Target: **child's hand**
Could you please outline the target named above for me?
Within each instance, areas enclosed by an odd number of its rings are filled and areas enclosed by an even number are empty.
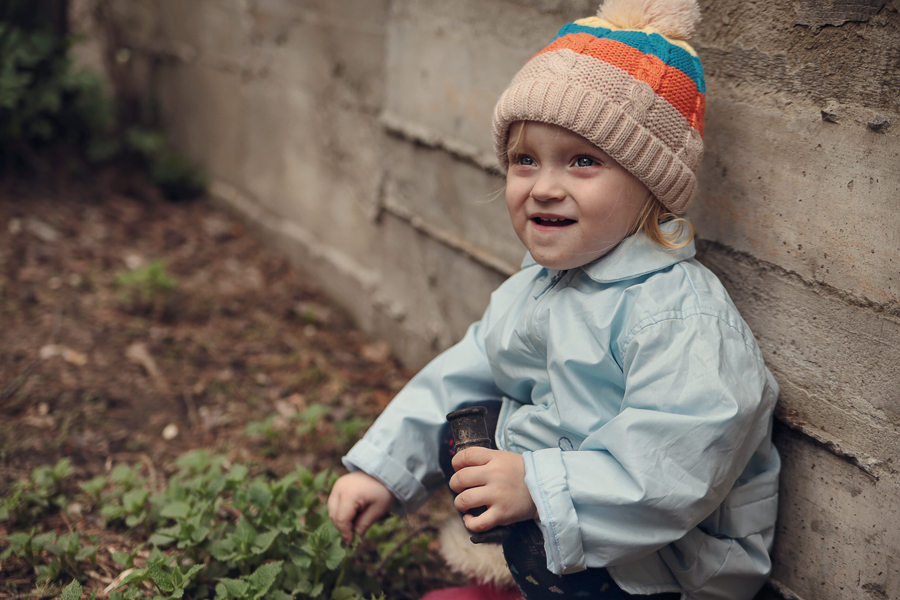
[[[525,467],[521,455],[515,453],[476,447],[472,447],[455,454],[452,464],[456,472],[450,480],[450,488],[459,494],[454,501],[456,509],[464,513],[475,507],[486,506],[487,510],[477,517],[467,514],[463,516],[466,527],[473,532],[485,531],[499,525],[506,525],[537,517],[536,507],[524,481]]]
[[[327,503],[330,517],[347,544],[352,543],[354,532],[362,536],[372,524],[388,512],[395,499],[392,493],[377,479],[361,471],[357,471],[340,477],[334,484]]]

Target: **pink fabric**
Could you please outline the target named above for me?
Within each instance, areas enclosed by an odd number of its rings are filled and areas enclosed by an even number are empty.
[[[420,599],[422,600],[522,600],[521,594],[517,588],[500,588],[489,585],[471,585],[473,586],[447,588],[430,592]]]

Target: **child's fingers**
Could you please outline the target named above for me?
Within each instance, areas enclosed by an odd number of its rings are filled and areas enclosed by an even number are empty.
[[[478,487],[472,487],[465,490],[459,494],[454,498],[454,506],[459,512],[466,513],[474,508],[486,506],[492,503],[487,490],[482,486]]]
[[[477,465],[474,466],[460,467],[452,477],[449,482],[449,486],[455,493],[460,493],[469,488],[486,485],[487,481],[487,475],[486,470]]]
[[[469,531],[476,533],[489,530],[499,524],[493,511],[488,510],[479,515],[465,514],[463,516],[464,524]]]
[[[387,510],[376,504],[370,504],[365,507],[365,509],[358,513],[354,525],[354,530],[358,535],[362,537],[373,523],[386,514]]]
[[[341,512],[343,513],[330,514],[332,520],[345,542],[349,544],[352,543],[353,531],[353,520],[351,515]]]
[[[470,531],[485,531],[497,524],[497,511],[492,508],[488,490],[484,487],[475,487],[467,490],[457,496],[453,500],[453,505],[459,512],[463,513],[463,522]]]
[[[457,471],[468,466],[480,466],[486,464],[490,459],[492,453],[497,451],[479,447],[470,447],[456,453],[452,460],[452,467]]]
[[[352,543],[354,531],[362,536],[372,523],[388,512],[394,500],[392,493],[378,480],[360,471],[341,476],[333,487],[327,503],[329,516],[344,539],[348,544]]]
[[[356,515],[356,510],[352,502],[348,502],[339,492],[330,494],[328,501],[328,506],[329,516],[343,538],[348,544],[352,542],[353,532],[353,522]]]

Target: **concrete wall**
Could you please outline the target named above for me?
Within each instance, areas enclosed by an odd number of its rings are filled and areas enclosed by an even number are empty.
[[[174,141],[209,170],[213,194],[242,213],[343,303],[365,329],[388,340],[405,363],[416,368],[454,341],[482,311],[493,288],[515,269],[523,253],[508,223],[491,146],[489,120],[493,103],[512,75],[565,22],[596,10],[588,0],[121,0],[118,14],[137,80],[155,96]],[[900,0],[701,0],[704,21],[695,41],[708,76],[707,142],[698,197],[689,212],[700,235],[701,259],[719,274],[752,327],[782,388],[777,442],[786,462],[773,584],[783,596],[808,600],[900,598],[900,480],[895,459],[900,455],[900,73]]]

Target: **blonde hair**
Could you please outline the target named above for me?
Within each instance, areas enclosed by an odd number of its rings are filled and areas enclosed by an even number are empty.
[[[651,195],[648,199],[638,216],[633,233],[644,233],[654,242],[665,250],[670,251],[680,249],[690,244],[694,237],[695,233],[692,225],[689,221],[670,212],[655,196]],[[663,232],[660,225],[668,222],[673,222],[678,226],[669,233]],[[684,239],[678,240],[684,235]]]

